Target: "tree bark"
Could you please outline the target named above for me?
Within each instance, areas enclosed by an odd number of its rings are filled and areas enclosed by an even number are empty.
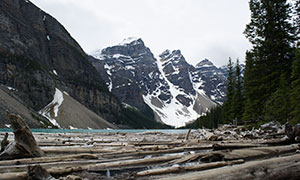
[[[2,141],[1,142],[1,148],[0,153],[4,151],[4,149],[8,146],[9,142],[7,139],[8,139],[8,133],[5,133],[5,135]]]
[[[12,114],[8,114],[8,119],[10,120],[12,129],[14,134],[14,141],[7,145],[6,147],[0,155],[0,160],[4,160],[15,159],[33,157],[39,157],[44,155],[43,151],[40,148],[37,144],[37,143],[28,126],[24,121],[19,115]]]
[[[27,171],[27,180],[58,180],[56,179],[49,174],[46,169],[45,169],[39,165],[34,165],[36,166],[28,166]]]
[[[158,175],[172,173],[178,173],[188,171],[199,171],[203,170],[212,169],[229,165],[240,164],[244,163],[244,160],[234,160],[236,161],[223,162],[225,161],[202,164],[199,164],[191,166],[183,166],[171,167],[156,169],[149,170],[143,171],[137,173],[137,176],[143,176]]]
[[[259,161],[254,161],[245,163],[241,165],[230,167],[221,168],[199,172],[195,172],[183,175],[169,177],[167,178],[163,178],[160,180],[183,180],[181,179],[196,180],[202,179],[209,180],[262,180],[260,179],[269,180],[283,180],[281,179],[297,180],[299,179],[300,169],[300,155],[298,154],[292,156],[275,158]]]

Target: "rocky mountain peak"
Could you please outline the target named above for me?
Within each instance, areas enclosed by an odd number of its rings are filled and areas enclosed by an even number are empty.
[[[210,61],[207,59],[205,59],[201,61],[197,64],[196,63],[196,68],[207,67],[211,67],[215,65]]]
[[[129,38],[125,38],[121,43],[119,43],[120,46],[133,45],[141,44],[144,45],[144,43],[142,39],[141,38],[133,37],[127,37]]]
[[[149,48],[146,47],[142,39],[140,38],[131,37],[125,39],[120,43],[117,45],[105,48],[105,49],[95,51],[91,53],[92,55],[93,56],[101,60],[103,59],[107,59],[107,57],[117,59],[119,59],[120,56],[124,59],[134,59],[139,60],[138,56],[139,57],[144,56],[151,56],[151,59],[155,59]]]
[[[97,68],[99,72],[107,72],[103,76],[112,93],[116,95],[121,101],[138,109],[142,110],[148,106],[153,110],[156,120],[160,120],[166,124],[178,127],[183,125],[188,121],[195,119],[210,108],[216,105],[216,103],[224,96],[218,92],[223,87],[221,82],[218,77],[213,75],[219,73],[217,68],[207,59],[200,62],[197,68],[188,63],[180,50],[165,50],[159,55],[159,59],[156,60],[149,48],[147,48],[142,40],[137,38],[128,38],[119,44],[102,50],[99,56],[93,56],[101,60],[92,60],[93,65]],[[212,78],[217,78],[217,81],[213,81]]]
[[[158,56],[162,59],[159,60],[164,63],[167,62],[172,62],[173,64],[177,64],[181,62],[186,63],[186,61],[180,50],[175,50],[171,51],[167,49]]]

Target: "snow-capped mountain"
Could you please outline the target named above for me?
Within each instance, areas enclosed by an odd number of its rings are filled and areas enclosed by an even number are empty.
[[[178,127],[184,126],[186,122],[194,120],[218,103],[222,103],[224,99],[225,93],[224,82],[226,78],[222,72],[222,69],[215,67],[212,63],[207,60],[202,61],[195,67],[189,64],[185,59],[180,50],[171,51],[167,50],[160,54],[156,59],[148,47],[147,48],[142,40],[137,38],[128,38],[118,45],[106,48],[92,53],[91,62],[101,74],[108,86],[110,91],[115,95],[123,102],[140,110],[150,107],[153,111],[157,121],[161,121],[166,124]]]
[[[226,66],[219,68],[217,67],[211,62],[207,59],[204,59],[196,65],[195,69],[192,74],[193,79],[192,80],[194,84],[198,84],[197,89],[205,91],[203,92],[214,101],[220,104],[221,104],[225,101],[226,91],[226,84],[225,84],[227,77],[227,68]]]

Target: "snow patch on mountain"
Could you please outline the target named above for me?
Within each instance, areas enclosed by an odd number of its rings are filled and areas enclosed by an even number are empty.
[[[157,60],[157,64],[162,77],[168,84],[170,93],[171,93],[171,99],[167,100],[168,101],[163,101],[158,98],[158,95],[161,94],[159,87],[157,89],[155,94],[148,94],[143,96],[145,103],[149,105],[160,117],[163,122],[168,125],[179,127],[183,126],[188,122],[196,119],[199,115],[198,113],[194,111],[192,106],[187,107],[180,103],[176,98],[179,95],[184,95],[181,90],[180,87],[176,86],[173,84],[168,80],[163,72],[162,68],[162,62],[158,61]]]
[[[137,38],[127,38],[118,45],[95,51],[98,53],[92,53],[95,58],[99,59],[98,63],[102,65],[105,72],[106,70],[106,82],[109,87],[110,91],[120,98],[122,102],[134,107],[143,108],[145,103],[153,110],[156,116],[157,120],[169,125],[177,127],[184,126],[187,122],[195,120],[202,115],[212,107],[223,101],[224,95],[224,81],[225,77],[222,69],[216,67],[210,61],[206,59],[197,64],[195,67],[186,62],[184,57],[179,50],[170,51],[166,50],[157,57],[153,55],[149,48],[146,47],[141,39]]]
[[[54,119],[58,116],[59,108],[62,104],[64,100],[63,95],[63,94],[60,90],[56,88],[54,96],[52,102],[51,102],[45,107],[41,110],[39,112],[42,116],[48,119],[51,123],[51,124],[60,128],[61,126],[57,123],[58,122]]]
[[[119,42],[119,46],[123,46],[129,44],[133,43],[131,42],[138,43],[136,42],[140,39],[136,37],[128,37],[130,38],[125,38],[120,44]]]

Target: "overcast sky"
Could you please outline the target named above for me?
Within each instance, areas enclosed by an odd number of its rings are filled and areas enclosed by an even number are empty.
[[[244,60],[246,50],[250,48],[250,44],[243,34],[246,25],[250,20],[250,13],[248,5],[248,0],[30,0],[35,4],[48,13],[55,17],[70,33],[79,43],[87,53],[120,43],[124,38],[131,37],[140,37],[156,56],[166,49],[180,49],[188,62],[194,65],[205,58],[211,60],[215,65],[219,66],[227,64],[228,58]]]

